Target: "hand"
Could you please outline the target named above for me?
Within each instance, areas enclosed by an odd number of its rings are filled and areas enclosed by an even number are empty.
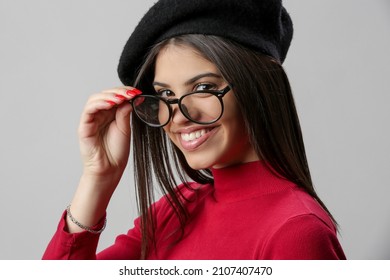
[[[128,101],[142,92],[132,87],[119,87],[101,92],[90,97],[85,107],[81,117],[78,133],[79,134],[80,150],[84,168],[84,176],[89,176],[106,180],[108,184],[116,185],[119,181],[127,164],[130,150],[131,131],[130,126],[130,115],[132,110],[132,106]]]

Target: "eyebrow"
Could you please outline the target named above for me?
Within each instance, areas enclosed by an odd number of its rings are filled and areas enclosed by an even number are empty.
[[[185,82],[186,87],[187,86],[191,85],[197,81],[198,80],[205,77],[212,77],[222,79],[222,76],[218,74],[210,72],[206,72],[195,76]],[[155,81],[153,82],[153,86],[169,87],[169,85],[161,82]]]

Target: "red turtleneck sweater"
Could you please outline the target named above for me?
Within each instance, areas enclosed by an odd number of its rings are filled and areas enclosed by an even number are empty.
[[[300,188],[288,181],[277,177],[267,170],[261,162],[253,162],[245,164],[212,170],[215,181],[214,185],[202,185],[192,182],[191,187],[199,189],[195,192],[179,186],[184,195],[189,199],[186,206],[190,214],[190,219],[186,227],[184,236],[178,243],[172,244],[177,236],[173,234],[178,226],[178,222],[165,197],[156,202],[157,224],[157,251],[150,254],[149,259],[338,259],[345,259],[344,253],[338,241],[335,227],[328,215],[314,199]],[[63,216],[57,230],[47,248],[43,259],[140,259],[140,237],[139,219],[135,220],[134,227],[125,234],[119,235],[113,245],[96,255],[96,251],[99,235],[84,232],[73,234],[67,233],[65,220]]]

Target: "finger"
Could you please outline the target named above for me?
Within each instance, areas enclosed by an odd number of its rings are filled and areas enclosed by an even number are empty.
[[[95,115],[101,111],[107,111],[114,108],[117,104],[116,103],[109,100],[103,99],[95,99],[97,100],[92,100],[87,103],[83,111],[81,118],[81,123],[88,123],[94,121],[95,117]]]
[[[105,90],[102,92],[107,91],[125,91],[123,92],[130,91],[134,91],[136,93],[141,90],[134,87],[128,86],[118,86],[120,87],[116,87],[109,89]]]
[[[130,137],[130,115],[132,111],[132,106],[128,103],[124,103],[117,108],[116,115],[116,121],[118,129],[125,135]]]
[[[135,96],[142,93],[141,91],[135,88],[131,87],[116,87],[118,88],[113,88],[104,90],[98,93],[96,93],[90,96],[88,100],[92,100],[101,99],[105,97],[110,96],[113,94],[119,94],[125,96],[129,96],[130,98],[133,96]]]
[[[141,94],[140,90],[130,87],[121,87],[117,88],[103,91],[103,92],[92,95],[88,100],[86,104],[81,117],[79,129],[83,131],[86,129],[90,130],[92,127],[89,125],[94,124],[94,128],[93,131],[97,129],[96,125],[101,125],[108,122],[113,121],[116,117],[116,113],[118,113],[118,118],[120,118],[120,126],[123,131],[128,135],[130,129],[128,126],[129,121],[127,120],[130,118],[131,106],[127,101],[131,99],[135,96]],[[123,104],[128,104],[128,106],[124,106],[119,111],[115,110]],[[114,110],[109,113],[110,110]]]
[[[96,113],[100,110],[107,110],[112,109],[115,105],[119,105],[125,102],[142,93],[141,91],[135,88],[131,87],[121,87],[119,88],[109,89],[93,95],[89,98],[85,108],[85,113],[92,115]]]
[[[98,101],[103,100],[107,103],[113,106],[117,105],[118,106],[123,103],[127,102],[136,96],[142,93],[141,91],[135,88],[129,87],[125,87],[127,88],[118,88],[106,90],[100,93],[92,95],[89,99],[87,103],[92,103]],[[107,107],[103,107],[103,109],[107,110]],[[109,107],[108,105],[108,109],[111,109],[110,105]],[[95,113],[97,112],[93,112],[91,113]]]
[[[115,118],[115,110],[109,110],[116,106],[108,103],[103,100],[92,101],[88,102],[84,109],[83,113],[82,113],[78,129],[78,133],[80,138],[87,138],[97,134],[100,129],[104,128],[108,123],[112,122]]]
[[[140,90],[133,87],[116,87],[118,88],[109,89],[102,92],[102,93],[113,94],[117,97],[119,96],[119,98],[122,97],[128,100],[142,93]]]

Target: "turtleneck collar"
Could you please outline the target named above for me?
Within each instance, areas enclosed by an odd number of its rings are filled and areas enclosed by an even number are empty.
[[[229,202],[240,201],[280,191],[295,185],[295,184],[285,179],[278,177],[268,169],[263,161],[253,161],[255,162],[250,162],[218,169],[212,169],[212,173],[214,177],[214,197],[219,202]]]

